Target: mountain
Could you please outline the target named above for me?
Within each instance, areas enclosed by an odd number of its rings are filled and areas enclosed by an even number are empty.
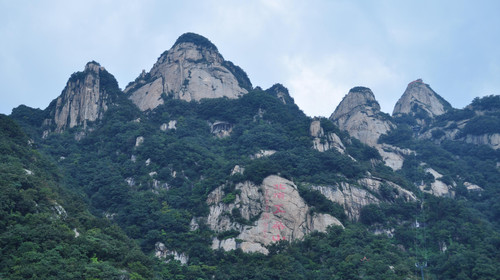
[[[50,129],[53,128],[55,132],[60,132],[74,127],[83,125],[85,130],[87,123],[94,122],[102,118],[108,107],[121,93],[115,78],[101,66],[97,62],[93,61],[86,64],[84,71],[74,73],[69,79],[64,89],[59,97],[49,106],[50,114],[50,118],[45,120],[44,124]]]
[[[409,83],[402,97],[397,102],[393,111],[393,116],[399,116],[404,114],[408,114],[416,118],[419,123],[424,123],[426,119],[435,117],[443,114],[453,108],[450,104],[430,88],[428,84],[423,83],[421,78]]]
[[[388,131],[394,126],[387,117],[381,112],[379,103],[377,102],[373,93],[369,88],[361,87],[356,87],[351,89],[347,95],[342,100],[330,118],[340,129],[348,131],[350,135],[358,139],[365,144],[372,146],[376,144],[379,136],[386,133]]]
[[[189,101],[193,100],[198,101],[204,98],[218,98],[222,97],[237,98],[252,89],[252,84],[243,70],[229,61],[225,60],[214,45],[208,39],[193,33],[186,33],[179,37],[171,49],[163,53],[149,72],[144,72],[133,82],[126,87],[125,93],[131,94],[130,98],[142,111],[154,109],[163,102],[162,96]]]
[[[200,35],[185,33],[164,53],[148,74],[144,72],[122,92],[112,75],[95,62],[90,62],[83,71],[72,75],[62,93],[44,111],[22,105],[14,109],[11,115],[0,117],[0,187],[2,217],[0,221],[0,278],[13,279],[38,278],[58,279],[421,279],[414,263],[428,263],[423,270],[428,279],[494,279],[500,272],[498,267],[500,231],[500,151],[496,148],[500,103],[498,95],[478,98],[464,109],[454,109],[421,81],[410,83],[392,116],[383,113],[372,91],[365,87],[353,87],[329,118],[310,118],[301,111],[284,85],[276,84],[266,90],[252,86],[244,71],[223,59],[214,44]]]

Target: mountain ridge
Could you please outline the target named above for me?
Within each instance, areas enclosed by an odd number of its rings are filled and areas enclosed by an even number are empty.
[[[216,47],[206,38],[187,35],[162,55],[150,72],[144,72],[123,92],[115,87],[116,99],[100,107],[102,114],[93,120],[75,117],[76,124],[53,133],[57,126],[43,122],[55,112],[57,99],[44,111],[19,106],[11,116],[31,135],[20,140],[36,147],[59,167],[62,185],[69,190],[74,190],[84,198],[86,211],[118,227],[139,246],[144,254],[157,259],[126,262],[115,267],[127,266],[121,274],[142,279],[132,273],[144,272],[142,278],[175,279],[178,275],[188,279],[238,279],[259,276],[263,279],[286,275],[287,279],[330,279],[334,277],[353,279],[366,275],[379,279],[415,278],[413,271],[415,261],[427,260],[419,246],[426,246],[430,266],[426,270],[434,277],[454,279],[463,274],[472,279],[491,278],[500,270],[496,266],[500,206],[496,199],[500,193],[500,150],[495,150],[490,136],[489,146],[468,144],[467,136],[494,135],[500,118],[497,96],[477,99],[466,110],[447,108],[437,97],[424,102],[401,101],[410,111],[391,116],[382,112],[373,92],[367,87],[353,87],[329,118],[310,118],[301,111],[286,88],[279,83],[266,90],[256,87],[241,95],[197,99],[205,90],[189,92],[189,80],[182,92],[156,95],[149,91],[155,82],[163,89],[162,67],[176,60],[178,81],[190,73],[179,71],[182,64],[208,72],[212,66],[224,68],[222,55],[215,53]],[[68,85],[82,85],[89,75],[93,86],[98,85],[94,73],[103,73],[98,63],[90,62],[92,73],[80,72],[69,78]],[[153,95],[142,108],[131,97],[146,86],[145,95]],[[87,256],[90,267],[109,255],[99,250],[94,260],[91,249]],[[434,95],[429,86],[419,81],[404,92],[411,96],[413,87]],[[464,256],[471,256],[467,266],[453,269]],[[8,266],[0,261],[0,276],[8,275]],[[227,67],[224,71],[235,86],[237,78]],[[89,91],[72,91],[73,95],[101,92],[90,87]],[[439,102],[437,112],[429,109],[427,102]],[[26,196],[22,185],[12,192]],[[20,176],[31,176],[19,166]],[[45,136],[40,130],[52,128]]]

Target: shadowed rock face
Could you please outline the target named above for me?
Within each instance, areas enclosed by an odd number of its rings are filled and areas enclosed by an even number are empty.
[[[369,88],[361,87],[355,87],[345,96],[330,118],[341,130],[346,130],[352,136],[364,143],[371,146],[375,146],[380,135],[387,133],[394,126],[389,120],[385,119],[380,110],[380,106],[371,90]]]
[[[163,102],[162,95],[188,101],[198,101],[204,98],[215,98],[226,97],[232,99],[238,98],[249,91],[252,86],[244,71],[230,62],[225,60],[210,41],[202,36],[191,33],[187,33],[181,36],[170,50],[162,54],[149,73],[143,73],[124,90],[131,94],[130,99],[143,111],[155,108]]]
[[[425,84],[421,79],[419,79],[410,83],[402,96],[395,105],[393,112],[393,116],[404,114],[410,114],[420,119],[419,114],[424,114],[431,118],[438,116],[443,114],[451,108],[451,105],[431,89],[429,85]]]
[[[120,92],[115,78],[96,62],[88,62],[84,71],[73,74],[69,80],[61,95],[55,101],[55,105],[51,113],[52,119],[47,122],[55,122],[55,132],[61,132],[68,128],[82,125],[86,126],[87,122],[92,122],[101,118],[111,102],[112,97],[110,92]],[[103,87],[103,80],[112,82]],[[112,90],[107,86],[112,85]]]

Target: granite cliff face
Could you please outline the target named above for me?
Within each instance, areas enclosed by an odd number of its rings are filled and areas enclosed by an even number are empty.
[[[164,102],[163,97],[168,97],[189,101],[198,101],[204,98],[215,98],[226,97],[231,99],[238,98],[253,88],[246,74],[242,69],[230,62],[225,60],[214,45],[207,39],[199,35],[191,33],[187,33],[179,37],[171,49],[163,53],[148,74],[143,72],[134,82],[130,83],[124,91],[130,94],[130,99],[143,111],[153,109]]]
[[[312,120],[310,127],[310,134],[313,138],[313,148],[319,151],[319,152],[323,152],[332,149],[336,149],[339,153],[344,154],[346,149],[339,136],[333,132],[325,133],[320,121],[321,120]]]
[[[394,127],[389,118],[380,111],[380,106],[371,90],[369,88],[361,87],[355,87],[345,96],[330,118],[341,130],[346,130],[351,136],[356,138],[367,145],[374,146],[377,144],[378,139],[381,135],[386,133]]]
[[[401,98],[397,102],[393,111],[393,116],[399,116],[405,114],[409,114],[416,118],[419,123],[424,124],[425,118],[433,118],[442,114],[451,109],[451,105],[431,89],[429,85],[424,83],[420,78],[408,84],[407,88]]]
[[[346,130],[350,136],[356,138],[362,142],[377,149],[381,155],[385,163],[393,169],[396,170],[401,168],[403,163],[406,152],[396,147],[378,144],[378,140],[381,135],[386,133],[396,127],[391,121],[391,117],[381,112],[379,103],[377,102],[373,93],[369,88],[361,87],[355,87],[345,96],[330,118],[341,130]]]
[[[104,67],[100,66],[97,62],[92,61],[87,64],[83,72],[78,72],[73,74],[68,81],[61,95],[51,104],[52,108],[50,113],[51,119],[45,120],[45,126],[54,126],[55,132],[61,132],[66,129],[81,125],[85,128],[88,122],[93,122],[103,117],[104,114],[120,90],[114,77],[106,71]]]
[[[256,185],[250,182],[238,183],[235,188],[236,195],[223,192],[224,186],[218,188],[208,195],[207,203],[211,209],[207,219],[207,225],[218,234],[235,230],[237,236],[220,240],[216,238],[213,239],[212,248],[217,249],[232,250],[240,247],[244,252],[259,252],[267,254],[268,252],[265,246],[280,240],[294,240],[303,238],[305,234],[315,231],[324,232],[329,225],[342,225],[340,221],[329,214],[311,213],[310,208],[300,196],[294,183],[278,176],[272,175],[263,180],[262,185]]]
[[[330,186],[311,186],[312,189],[318,191],[331,201],[339,204],[344,207],[344,210],[349,219],[354,220],[359,220],[361,209],[365,206],[371,204],[377,204],[382,200],[392,200],[397,198],[401,198],[405,201],[416,201],[416,196],[411,192],[394,183],[382,179],[369,176],[352,183],[342,182],[336,185]]]

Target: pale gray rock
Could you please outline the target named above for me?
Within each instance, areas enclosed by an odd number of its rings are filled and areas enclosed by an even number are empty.
[[[95,62],[89,62],[85,67],[84,72],[75,73],[68,81],[61,95],[56,99],[54,108],[52,110],[51,115],[56,126],[55,131],[61,132],[68,128],[72,128],[76,126],[83,125],[85,130],[88,122],[93,122],[103,117],[104,113],[110,105],[111,98],[106,89],[100,87],[100,82],[101,76],[106,70]],[[106,72],[105,75],[111,75]]]
[[[125,181],[129,187],[133,187],[135,185],[135,181],[133,177],[129,177],[125,179]]]
[[[245,169],[245,168],[242,167],[238,165],[235,165],[231,172],[231,175],[239,174],[243,174]]]
[[[492,133],[494,134],[473,135],[470,134],[466,135],[464,141],[467,143],[478,145],[487,145],[496,150],[500,148],[500,134],[498,133]]]
[[[423,184],[418,187],[423,191],[430,193],[433,195],[441,197],[449,197],[453,198],[455,195],[454,186],[451,186],[446,184],[439,179],[443,177],[443,175],[433,169],[429,167],[425,169],[426,172],[431,174],[434,177],[435,181],[427,185]]]
[[[144,111],[149,109],[153,109],[160,105],[164,103],[162,97],[162,93],[164,93],[164,86],[162,82],[164,80],[161,78],[154,79],[155,80],[140,87],[135,91],[133,93],[130,97],[132,101],[140,110]],[[127,92],[128,87],[125,91]]]
[[[393,116],[404,114],[411,114],[415,116],[419,109],[426,112],[429,117],[433,118],[443,114],[452,107],[450,104],[431,89],[429,85],[425,84],[420,78],[408,84],[407,88],[400,99],[397,102],[393,111]]]
[[[332,149],[336,149],[339,153],[344,154],[345,152],[345,147],[340,138],[336,133],[330,132],[326,136],[319,120],[312,120],[310,127],[310,134],[313,138],[313,148],[319,152],[323,152]]]
[[[484,189],[479,186],[475,184],[473,184],[469,182],[464,182],[464,185],[469,192],[479,192],[484,191],[482,190]]]
[[[360,212],[363,207],[370,204],[379,204],[379,199],[369,192],[359,187],[353,186],[347,183],[343,182],[336,186],[312,186],[311,188],[318,191],[322,194],[329,200],[333,202],[337,203],[344,207],[344,210],[350,220],[358,220],[359,218]]]
[[[52,209],[56,217],[61,219],[64,220],[68,217],[68,215],[66,211],[61,205],[54,201],[53,202]]]
[[[232,131],[233,125],[230,123],[222,121],[217,121],[212,124],[210,124],[211,132],[211,133],[215,135],[219,138],[229,137]]]
[[[33,171],[26,169],[23,170],[25,171],[27,175],[32,175],[35,173]]]
[[[256,159],[264,157],[267,157],[272,155],[277,152],[274,150],[261,150],[259,151],[253,155],[250,156],[251,159]]]
[[[330,118],[341,130],[345,130],[353,137],[370,146],[376,146],[378,140],[381,135],[386,133],[396,126],[380,111],[380,106],[371,90],[363,87],[355,87],[345,96]]]
[[[176,130],[177,128],[176,129],[177,122],[176,120],[172,120],[168,122],[168,125],[167,123],[163,123],[160,127],[160,130],[163,131],[172,130]]]
[[[401,169],[403,165],[405,157],[415,152],[409,149],[404,149],[384,143],[385,144],[377,144],[375,147],[379,153],[382,157],[385,164],[390,167],[395,171]]]
[[[199,229],[200,225],[198,221],[194,216],[190,222],[190,231],[194,231]]]
[[[217,240],[219,239],[215,238],[212,241],[212,246],[211,246],[213,250],[222,249],[225,251],[229,251],[237,249],[237,244],[235,238],[230,238],[222,240]]]
[[[290,240],[302,239],[304,235],[314,231],[325,231],[328,226],[333,225],[343,226],[335,217],[327,214],[310,214],[310,208],[300,196],[295,185],[290,181],[274,175],[265,178],[262,184],[258,186],[250,182],[246,182],[236,185],[237,194],[235,200],[227,204],[223,202],[226,195],[223,190],[223,185],[209,194],[207,201],[210,210],[207,219],[207,225],[217,233],[232,230],[237,230],[241,233],[234,240],[241,240],[241,244],[234,243],[229,239],[223,242],[217,239],[213,240],[212,248],[233,249],[239,246],[244,252],[259,252],[267,254],[266,245],[281,240]],[[234,211],[238,212],[243,219],[254,222],[245,224],[241,224],[230,218]]]
[[[177,251],[169,250],[163,243],[159,242],[158,241],[155,245],[155,256],[160,259],[167,259],[166,262],[169,262],[171,258],[178,261],[183,265],[187,264],[189,260],[189,256],[184,253],[178,253]]]
[[[142,136],[140,136],[136,138],[136,140],[135,147],[139,147],[144,141],[144,137]]]
[[[362,208],[367,205],[380,203],[380,199],[375,196],[374,193],[380,194],[380,188],[382,184],[386,184],[392,188],[397,189],[397,194],[394,198],[402,198],[406,201],[416,201],[416,196],[411,192],[403,188],[396,184],[373,177],[367,177],[358,180],[357,184],[351,184],[346,182],[342,182],[336,185],[330,186],[309,186],[314,190],[318,191],[322,194],[329,200],[343,206],[345,212],[349,219],[354,220],[358,220]]]
[[[244,85],[240,85],[241,79],[246,79],[245,83],[251,87],[251,83],[243,72],[231,63],[224,60],[215,47],[205,38],[195,34],[202,43],[181,39],[187,38],[185,33],[178,40],[170,50],[162,54],[149,73],[143,73],[124,90],[131,94],[130,99],[143,111],[153,109],[164,103],[162,95],[188,101],[198,101],[204,98],[215,98],[226,97],[232,99],[238,98],[248,92]],[[235,74],[237,69],[240,82]]]

